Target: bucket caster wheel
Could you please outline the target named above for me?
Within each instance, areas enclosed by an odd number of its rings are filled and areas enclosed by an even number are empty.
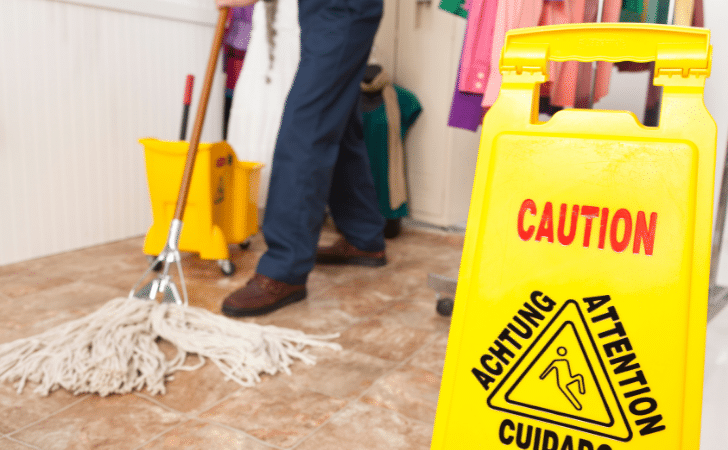
[[[218,264],[220,267],[222,273],[226,276],[231,276],[235,273],[236,269],[236,267],[232,261],[228,260],[218,260]]]
[[[246,250],[250,247],[251,243],[249,239],[239,244],[239,248],[242,250]]]
[[[158,272],[162,270],[163,266],[163,262],[162,261],[155,263],[152,269],[153,271]],[[153,264],[155,261],[157,257],[152,255],[147,255],[146,257],[148,261],[149,264]]]
[[[454,300],[451,298],[438,298],[436,306],[436,311],[441,315],[449,318],[452,314],[454,306]]]

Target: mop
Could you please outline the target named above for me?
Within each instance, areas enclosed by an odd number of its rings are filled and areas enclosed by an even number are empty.
[[[88,316],[58,326],[38,335],[0,345],[0,381],[13,383],[20,394],[29,383],[38,384],[33,391],[44,396],[62,388],[76,394],[94,393],[102,396],[146,390],[153,395],[165,393],[165,384],[175,372],[197,370],[209,360],[219,368],[226,378],[244,386],[251,386],[260,381],[262,374],[291,373],[290,366],[296,361],[314,365],[316,359],[307,351],[311,346],[339,350],[341,346],[329,341],[339,335],[308,335],[300,331],[236,321],[194,306],[189,306],[178,248],[183,216],[206,109],[228,12],[228,8],[221,8],[212,47],[174,215],[165,248],[144,273],[128,297],[113,299]],[[156,278],[138,291],[137,286],[159,265],[164,266]],[[172,279],[169,269],[173,264],[177,268],[182,294]],[[168,358],[163,349],[164,341],[176,348],[176,354]],[[188,362],[188,356],[196,355],[195,363]]]

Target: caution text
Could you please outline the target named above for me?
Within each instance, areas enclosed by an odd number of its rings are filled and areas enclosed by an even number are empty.
[[[610,212],[610,208],[587,205],[569,205],[563,202],[557,208],[558,217],[554,218],[554,203],[546,202],[540,209],[532,199],[526,199],[521,204],[517,218],[517,229],[519,237],[524,241],[533,241],[553,243],[557,242],[565,246],[580,243],[584,248],[594,247],[604,249],[609,245],[613,251],[621,253],[626,250],[636,254],[652,255],[655,241],[658,214],[654,212],[648,214],[644,211],[638,211],[634,214],[624,207]]]

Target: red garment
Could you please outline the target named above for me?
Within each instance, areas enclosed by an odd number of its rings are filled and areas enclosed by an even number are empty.
[[[225,65],[224,70],[226,74],[226,89],[232,91],[234,89],[243,65],[244,59],[246,54],[246,50],[240,50],[226,44],[224,47],[225,49]]]

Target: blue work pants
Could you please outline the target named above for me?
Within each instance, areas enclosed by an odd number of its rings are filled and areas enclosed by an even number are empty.
[[[298,70],[286,102],[273,158],[269,190],[262,230],[268,249],[258,263],[257,272],[277,280],[292,284],[304,284],[315,263],[316,250],[327,203],[337,228],[352,245],[367,252],[384,250],[383,226],[385,221],[379,210],[363,135],[362,120],[358,105],[360,86],[375,34],[382,15],[382,0],[299,0],[299,18],[301,30],[301,58]]]

